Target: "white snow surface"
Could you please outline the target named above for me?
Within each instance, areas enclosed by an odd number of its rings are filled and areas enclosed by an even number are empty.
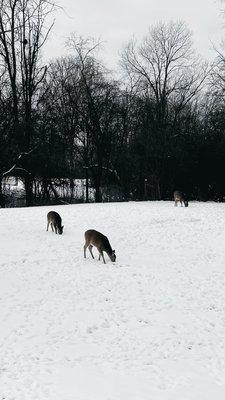
[[[208,400],[225,398],[225,204],[191,202],[188,208],[174,207],[172,202],[130,202],[126,203],[116,203],[11,209],[0,209],[0,233],[1,237],[0,266],[0,400]],[[87,250],[88,258],[83,259],[84,231],[91,228],[98,230],[108,237],[112,246],[116,249],[117,261],[113,264],[106,255],[106,265],[96,257],[94,261]],[[63,235],[58,235],[46,230],[46,215],[52,208],[61,214],[65,226]]]

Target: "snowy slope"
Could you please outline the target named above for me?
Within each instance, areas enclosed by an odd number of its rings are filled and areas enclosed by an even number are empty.
[[[0,400],[208,400],[225,398],[225,205],[212,203],[191,203],[189,208],[174,207],[172,202],[151,202],[137,203],[124,203],[80,205],[54,207],[62,216],[66,232],[61,236],[46,231],[46,214],[51,208],[0,209],[0,316]],[[94,228],[107,235],[117,255],[117,261],[114,265],[107,258],[107,265],[90,258],[83,260],[83,232],[89,228]]]

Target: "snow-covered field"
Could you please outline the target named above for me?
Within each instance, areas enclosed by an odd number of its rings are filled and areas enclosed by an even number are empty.
[[[174,207],[172,202],[121,203],[81,205],[0,210],[0,317],[0,400],[208,400],[225,398],[225,205],[213,203],[191,203],[189,208]],[[107,264],[89,258],[83,259],[84,230],[94,228],[107,235],[117,255],[116,264],[111,263],[107,257]],[[61,236],[46,231],[46,213],[53,208],[62,215],[65,231]]]

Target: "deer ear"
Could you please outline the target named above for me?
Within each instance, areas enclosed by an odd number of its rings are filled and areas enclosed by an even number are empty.
[[[111,252],[115,254],[115,250],[111,250],[113,251]]]

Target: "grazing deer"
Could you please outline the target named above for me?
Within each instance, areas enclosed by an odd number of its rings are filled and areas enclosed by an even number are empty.
[[[49,225],[50,223],[52,231],[54,232],[55,229],[55,233],[62,234],[64,226],[62,226],[62,220],[60,216],[57,212],[53,211],[50,211],[47,215],[47,230],[48,232]]]
[[[188,201],[185,195],[180,191],[175,191],[174,194],[174,198],[175,204],[174,204],[176,207],[179,201],[182,207],[184,202],[185,207],[188,207]]]
[[[94,246],[98,249],[99,253],[99,261],[101,257],[102,256],[104,264],[105,262],[106,264],[104,256],[103,251],[105,251],[113,263],[114,261],[115,263],[116,259],[115,250],[112,250],[111,246],[107,237],[95,230],[87,230],[85,233],[84,257],[85,259],[86,257],[86,251],[87,247],[88,247],[92,257],[94,260],[94,256],[92,251],[92,247]]]

